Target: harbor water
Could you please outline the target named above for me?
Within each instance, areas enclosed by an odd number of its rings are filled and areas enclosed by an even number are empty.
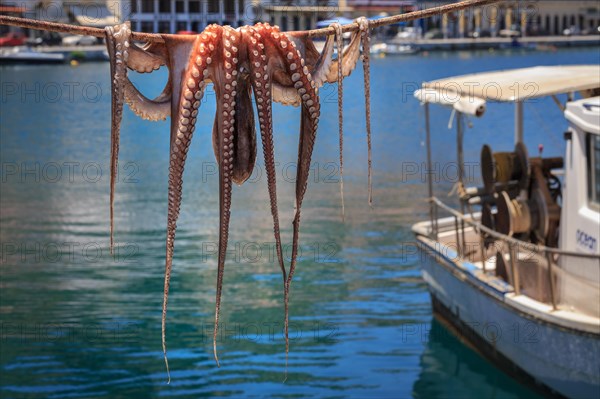
[[[344,84],[344,171],[345,221],[341,214],[336,84],[320,89],[322,107],[309,184],[303,207],[300,241],[301,254],[291,291],[290,348],[287,370],[283,335],[283,285],[276,257],[261,144],[254,175],[243,186],[234,188],[218,347],[221,366],[217,368],[212,352],[218,233],[218,182],[211,135],[215,110],[215,94],[209,89],[204,97],[186,167],[182,208],[178,226],[167,322],[167,342],[172,381],[168,385],[161,347],[161,313],[164,271],[169,133],[169,122],[145,122],[126,109],[123,117],[115,210],[116,254],[109,253],[110,80],[108,63],[85,63],[78,66],[0,66],[0,244],[0,394],[1,398],[236,397],[518,398],[537,395],[486,361],[434,319],[425,283],[420,279],[420,258],[410,227],[427,217],[423,109],[411,95],[423,81],[467,73],[540,65],[599,64],[598,48],[550,52],[516,51],[435,53],[403,57],[373,58],[371,68],[374,192],[373,208],[367,202],[367,157],[362,70],[360,64]],[[290,254],[299,122],[298,108],[274,105],[275,148],[280,218],[288,265]],[[491,103],[482,119],[471,119],[464,138],[468,185],[479,185],[479,151],[484,143],[497,152],[513,149],[513,107]],[[550,98],[525,103],[525,141],[531,155],[563,156],[566,122]],[[446,196],[457,179],[455,136],[448,110],[432,106],[435,194]],[[150,97],[161,93],[167,74],[164,70],[131,78]],[[495,339],[524,339],[525,325],[501,332]]]

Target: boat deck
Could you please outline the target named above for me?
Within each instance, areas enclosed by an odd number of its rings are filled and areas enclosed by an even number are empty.
[[[551,283],[548,271],[548,259],[529,248],[514,248],[514,267],[510,260],[510,250],[507,244],[496,240],[484,242],[474,227],[466,226],[457,231],[454,217],[439,219],[437,241],[427,236],[431,233],[430,221],[421,222],[414,225],[413,229],[421,246],[434,256],[443,258],[446,262],[454,265],[477,284],[484,286],[492,294],[511,306],[531,316],[570,328],[586,331],[600,335],[600,316],[583,313],[581,310],[562,304],[560,296],[556,289],[557,281],[564,273],[553,260]],[[552,302],[552,284],[554,285],[555,307]],[[515,290],[515,278],[512,274],[517,275],[516,279],[519,289]],[[477,219],[480,215],[475,213],[472,218]]]

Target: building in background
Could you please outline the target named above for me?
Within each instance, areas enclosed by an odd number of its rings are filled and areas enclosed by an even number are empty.
[[[235,27],[262,21],[278,25],[283,30],[301,30],[315,28],[317,21],[346,17],[390,15],[438,6],[452,1],[429,0],[421,1],[399,0],[78,0],[0,0],[0,6],[24,8],[23,16],[37,19],[75,23],[93,26],[107,26],[129,19],[135,31],[170,33],[185,31],[201,32],[209,23],[227,24]],[[417,27],[423,33],[437,28],[445,37],[496,36],[502,31],[511,31],[526,35],[563,35],[567,29],[570,34],[596,33],[600,22],[600,8],[598,0],[553,0],[523,1],[511,0],[412,22],[406,25]]]
[[[363,15],[367,16],[376,15],[383,13],[391,15],[413,11],[417,8],[416,1],[402,0],[346,0],[349,7],[351,7],[355,16]]]
[[[104,27],[108,25],[114,25],[121,22],[122,17],[120,0],[82,0],[76,1],[70,0],[9,0],[11,1],[0,0],[0,14],[7,15],[11,15],[12,9],[12,15],[39,20],[74,24],[97,27]],[[15,27],[0,26],[0,33],[4,33],[10,31],[20,32],[31,38],[43,36],[56,36],[59,41],[61,36],[55,34],[43,33],[42,31]]]
[[[436,16],[419,22],[425,30],[440,29],[445,37],[491,36],[496,36],[502,31],[512,31],[524,35],[563,35],[567,29],[570,34],[578,34],[582,33],[595,34],[600,23],[600,8],[598,0],[569,0],[565,1],[553,0],[542,0],[538,1],[505,1],[449,14],[445,16]],[[451,3],[451,1],[420,1],[415,3],[421,9],[437,6],[441,3]]]
[[[180,31],[187,31],[200,32],[208,25],[214,23],[236,27],[254,23],[255,17],[255,11],[259,8],[250,0],[127,0],[123,0],[121,5],[122,15],[126,15],[132,23],[132,29],[138,31],[168,33],[174,33]]]
[[[0,15],[6,16],[17,17],[23,17],[28,10],[24,7],[12,5],[6,5],[0,1]],[[0,25],[0,36],[3,36],[10,32],[18,32],[16,33],[23,31],[19,28],[5,25]]]
[[[129,15],[134,30],[153,32],[170,33],[181,31],[189,31],[200,32],[209,24],[214,23],[236,27],[261,22],[268,22],[275,25],[279,25],[282,30],[297,30],[314,28],[319,20],[334,18],[340,11],[337,0],[276,0],[270,1],[248,0],[130,0],[123,2],[123,14]]]
[[[413,26],[423,33],[433,29],[441,30],[444,37],[467,37],[496,36],[500,33],[530,35],[563,35],[567,29],[570,34],[589,33],[597,33],[597,29],[600,24],[600,7],[598,0],[549,0],[529,1],[513,0],[500,2],[482,7],[473,8],[462,11],[397,25],[401,29],[406,26]],[[258,7],[257,20],[269,21],[280,26],[282,30],[313,29],[318,21],[334,19],[341,16],[351,18],[364,15],[368,17],[393,15],[438,6],[456,1],[367,0],[282,0],[278,1],[261,1]]]
[[[9,6],[18,7],[24,10],[22,15],[27,18],[58,22],[64,22],[82,25],[102,27],[119,23],[122,19],[122,15],[121,11],[122,7],[122,0],[80,0],[76,1],[72,0],[1,0],[0,6]]]
[[[0,1],[0,6],[8,5],[17,6],[23,10],[22,15],[23,17],[47,21],[60,22],[97,27],[102,27],[116,24],[121,22],[121,0],[88,0],[72,1],[50,0],[14,0],[12,1]]]
[[[345,0],[338,1],[324,0],[283,0],[281,1],[261,1],[259,5],[259,19],[279,26],[281,30],[287,31],[292,30],[305,30],[314,29],[318,21],[335,19],[338,16],[352,12],[352,8],[347,6]]]

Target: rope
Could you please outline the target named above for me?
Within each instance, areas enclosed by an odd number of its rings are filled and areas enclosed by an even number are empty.
[[[93,36],[101,38],[104,38],[105,33],[104,29],[77,25],[67,24],[1,15],[0,18],[0,25],[6,25],[38,30],[42,30],[73,34]],[[400,22],[405,22],[466,9],[472,7],[481,6],[502,1],[500,0],[467,0],[459,2],[441,6],[383,18],[376,20],[369,21],[369,27],[373,28],[392,24]],[[164,43],[163,37],[181,37],[181,35],[163,34],[136,32],[132,32],[131,36],[132,40],[145,42]],[[305,36],[310,38],[327,36],[335,33],[335,29],[331,26],[326,28],[292,32],[297,36]],[[342,32],[351,32],[359,30],[358,23],[351,23],[342,26]]]

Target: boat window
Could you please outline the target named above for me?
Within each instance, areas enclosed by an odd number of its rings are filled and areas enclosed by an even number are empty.
[[[588,195],[589,203],[595,207],[600,209],[600,135],[590,134],[588,132],[587,137],[588,183]]]

